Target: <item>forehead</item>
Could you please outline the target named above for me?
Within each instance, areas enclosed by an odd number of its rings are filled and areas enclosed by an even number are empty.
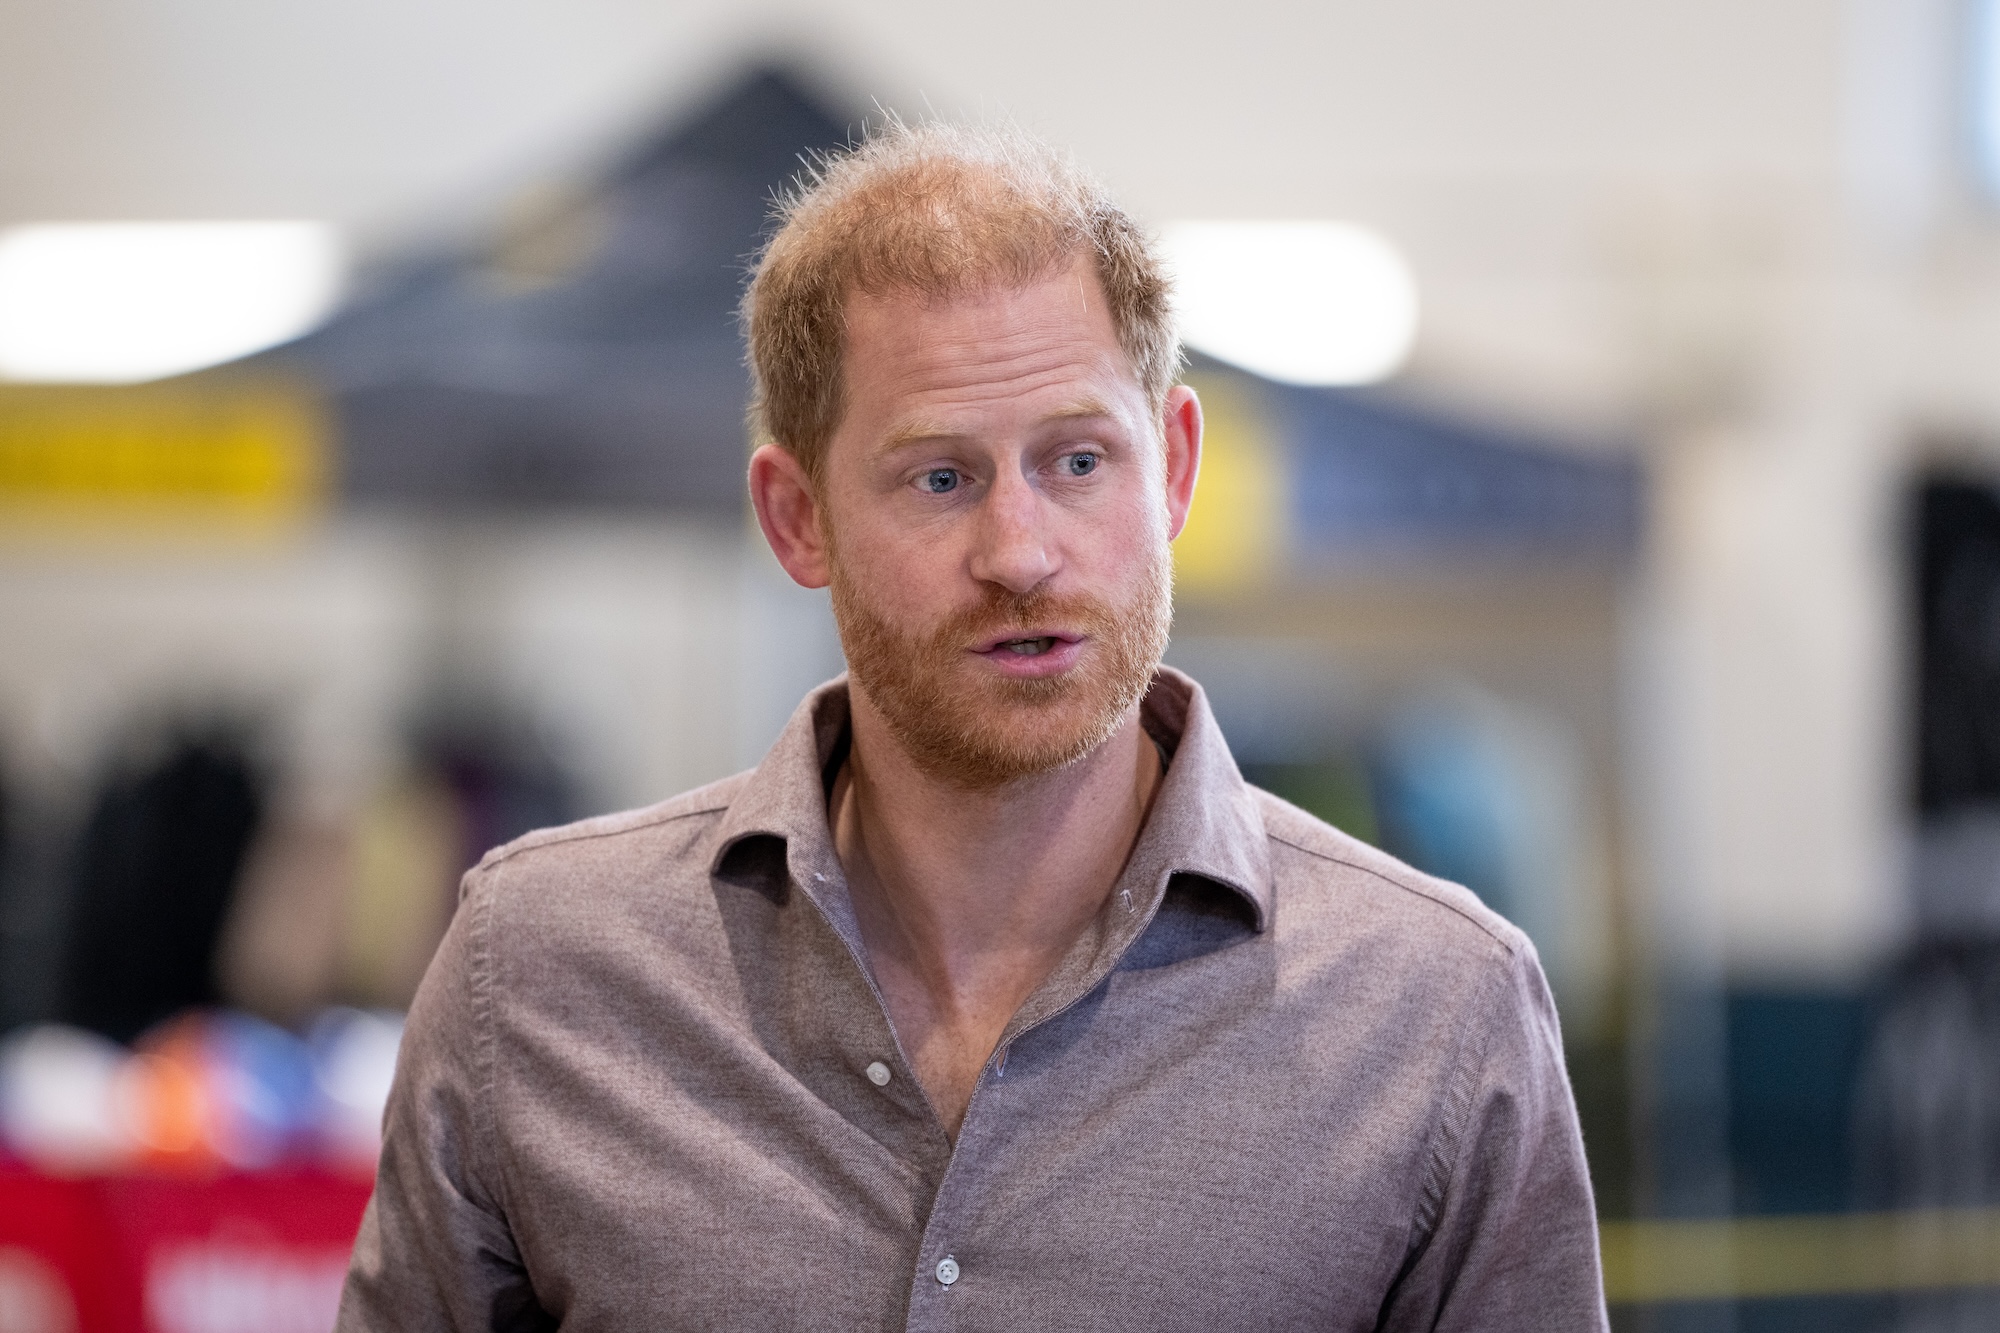
[[[1086,256],[1067,267],[1020,286],[1002,285],[943,300],[900,294],[855,294],[847,304],[844,379],[846,412],[838,435],[856,432],[876,437],[910,414],[984,419],[1034,413],[1056,403],[1088,397],[1121,412],[1143,408],[1143,394],[1120,343],[1097,273]]]

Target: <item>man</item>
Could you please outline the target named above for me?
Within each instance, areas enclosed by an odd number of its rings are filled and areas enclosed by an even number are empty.
[[[1605,1327],[1588,1182],[1551,1004],[1529,942],[1464,890],[1429,879],[1244,783],[1194,681],[1159,666],[1170,619],[1169,549],[1194,496],[1201,409],[1182,385],[1161,266],[1136,226],[1066,161],[1010,136],[896,126],[825,170],[788,208],[745,300],[762,433],[748,482],[765,538],[795,581],[830,590],[851,674],[812,693],[758,769],[646,809],[531,835],[489,855],[474,872],[410,1017],[378,1178],[342,1306],[342,1329],[1592,1329]]]

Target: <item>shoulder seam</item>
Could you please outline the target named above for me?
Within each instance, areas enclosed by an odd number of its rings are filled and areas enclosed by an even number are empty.
[[[705,805],[690,809],[660,812],[613,828],[561,828],[541,831],[539,836],[531,834],[495,849],[487,854],[476,868],[483,871],[492,869],[523,853],[574,842],[614,837],[701,815],[717,813],[729,809],[726,803]]]
[[[1448,901],[1425,892],[1420,888],[1403,883],[1369,866],[1304,845],[1271,830],[1267,825],[1266,834],[1270,839],[1310,856],[1366,874],[1402,891],[1422,898],[1431,903],[1460,917],[1489,937],[1509,955],[1516,953],[1515,945],[1485,923]]]

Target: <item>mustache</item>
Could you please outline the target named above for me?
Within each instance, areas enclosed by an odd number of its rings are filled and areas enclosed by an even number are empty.
[[[929,634],[932,645],[954,649],[968,642],[983,641],[1012,630],[1058,626],[1095,636],[1109,632],[1120,624],[1117,615],[1104,603],[1091,597],[1076,594],[1061,596],[1037,589],[1024,594],[993,585],[986,585],[980,603],[963,608],[945,617]]]

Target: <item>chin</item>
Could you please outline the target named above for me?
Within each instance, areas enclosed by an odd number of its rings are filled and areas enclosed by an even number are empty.
[[[1113,736],[1137,700],[1081,666],[1060,676],[1030,679],[952,681],[934,694],[935,706],[919,709],[896,707],[881,710],[893,733],[918,766],[935,777],[964,788],[990,789],[1062,769],[1087,757]]]

